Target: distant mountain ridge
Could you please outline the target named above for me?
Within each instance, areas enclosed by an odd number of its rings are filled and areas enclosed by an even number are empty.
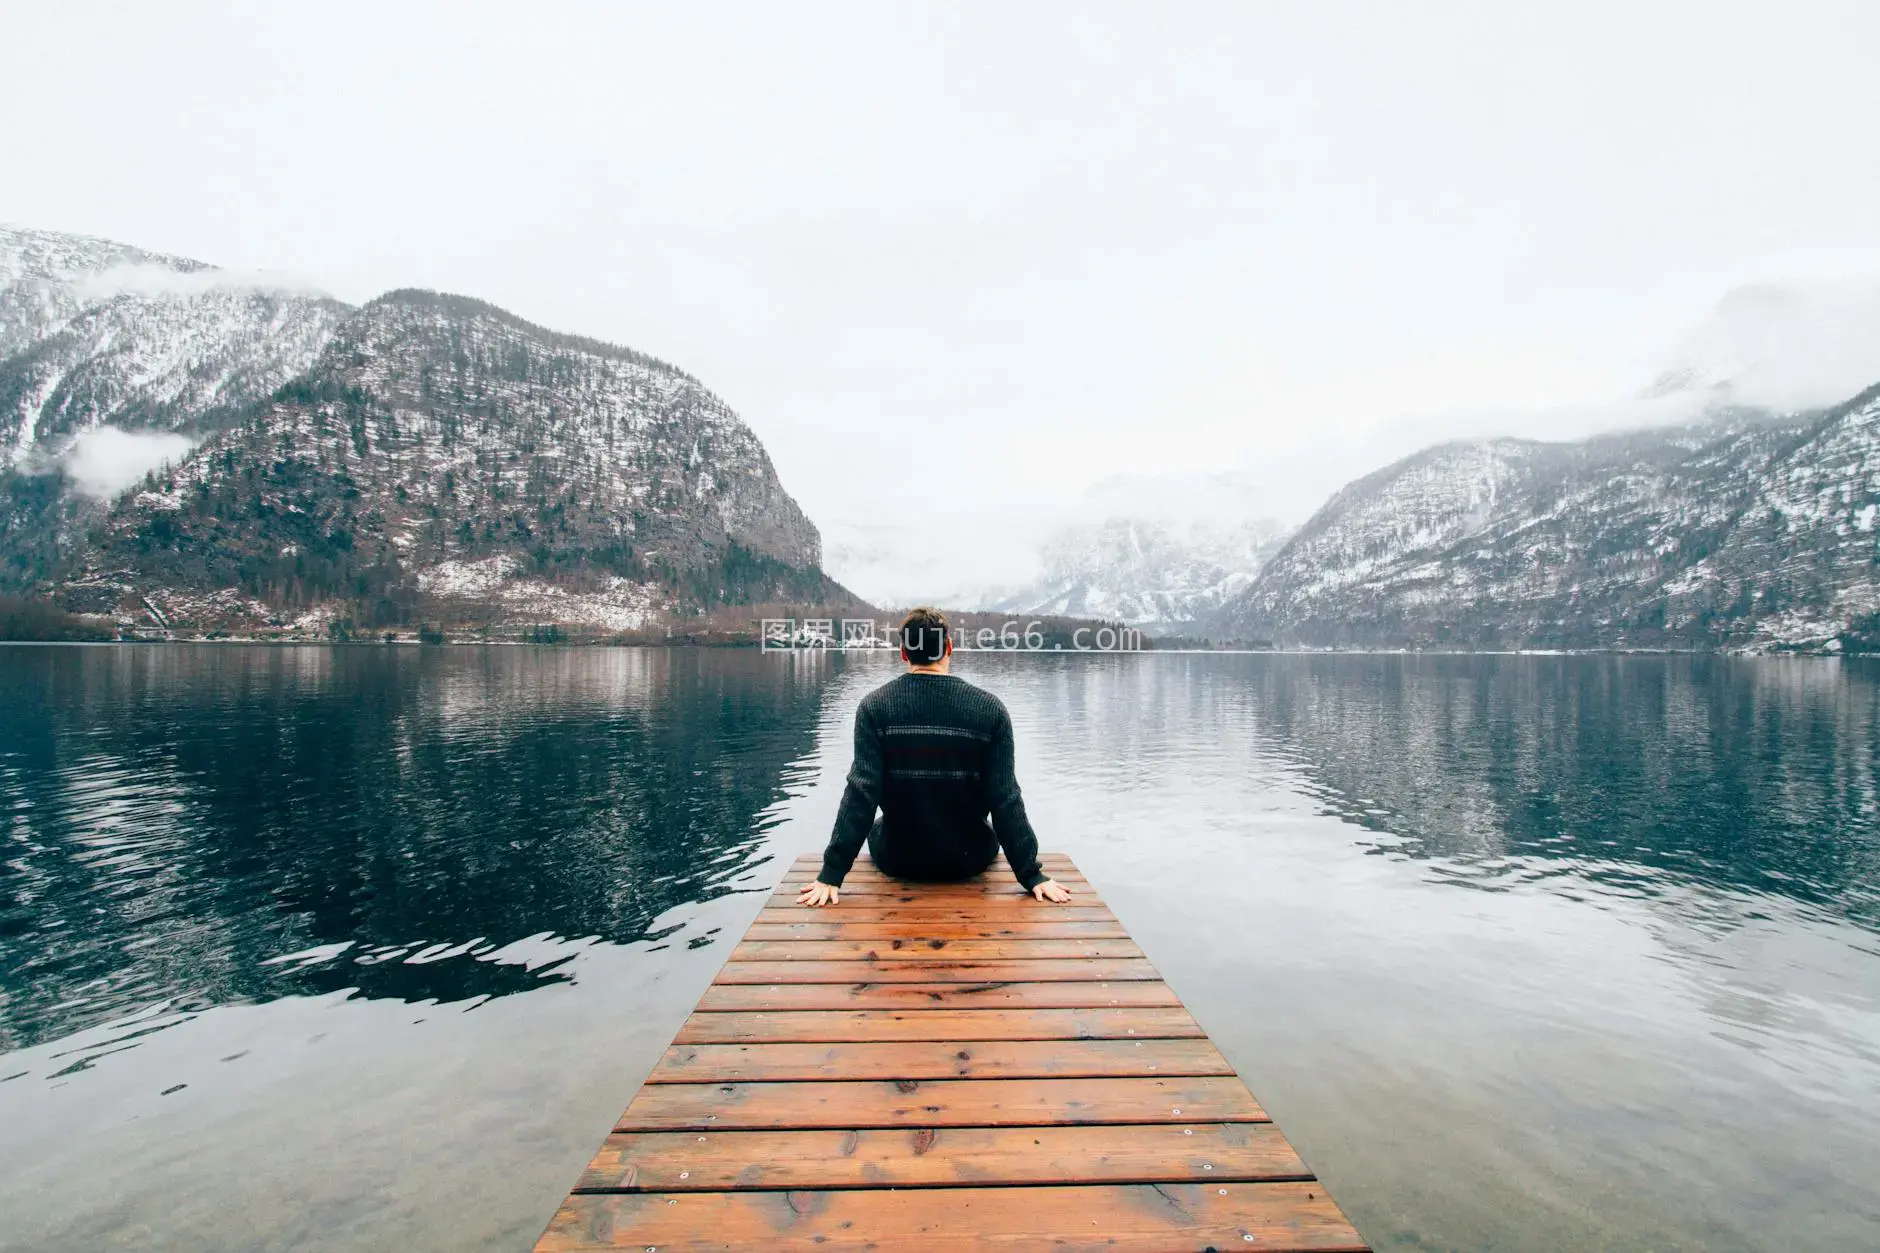
[[[1880,577],[1874,520],[1880,508],[1880,387],[1824,413],[1793,414],[1728,409],[1696,424],[1555,443],[1504,439],[1458,442],[1426,450],[1346,486],[1308,521],[1245,592],[1224,606],[1213,629],[1236,638],[1321,647],[1608,647],[1864,649],[1880,642]]]
[[[164,626],[316,628],[343,618],[367,627],[407,625],[418,619],[562,622],[613,632],[640,629],[664,615],[771,598],[857,603],[820,572],[820,535],[780,484],[760,441],[725,404],[686,372],[639,352],[541,328],[476,299],[421,291],[394,291],[357,309],[320,297],[215,282],[212,268],[99,241],[12,232],[0,301],[26,344],[0,365],[0,421],[12,434],[0,447],[0,550],[9,584],[54,587],[70,607]],[[84,498],[65,473],[87,433],[106,428],[187,436],[181,458],[108,502]],[[138,290],[86,287],[126,263],[145,271]]]
[[[1123,516],[1064,528],[1051,535],[1042,548],[1042,573],[1034,585],[998,596],[990,608],[1017,613],[1101,618],[1134,624],[1189,625],[1206,620],[1250,583],[1283,542],[1288,532],[1269,519],[1228,523],[1196,522],[1185,525],[1160,519]]]
[[[890,524],[837,527],[836,560],[862,585],[912,584],[914,597],[984,612],[1101,619],[1187,635],[1249,583],[1286,538],[1289,530],[1263,513],[1261,495],[1248,476],[1236,470],[1117,475],[1094,484],[1073,500],[1050,504],[1012,522],[1002,551],[978,554],[979,565],[952,560],[943,571],[912,530]]]

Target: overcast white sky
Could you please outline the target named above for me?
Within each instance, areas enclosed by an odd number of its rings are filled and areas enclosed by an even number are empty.
[[[473,293],[542,323],[650,350],[696,373],[751,421],[810,515],[825,524],[892,515],[922,494],[970,528],[1118,472],[1243,468],[1274,513],[1297,521],[1346,479],[1449,433],[1573,434],[1600,404],[1635,391],[1728,289],[1752,280],[1870,280],[1880,272],[1880,4],[1131,4],[94,5],[5,5],[0,220],[94,233],[243,268],[287,269],[354,301],[407,284]]]

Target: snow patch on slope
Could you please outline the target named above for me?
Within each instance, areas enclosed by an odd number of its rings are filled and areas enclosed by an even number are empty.
[[[666,607],[664,594],[657,585],[615,577],[609,579],[598,589],[582,590],[534,580],[521,580],[503,585],[498,592],[510,619],[590,627],[619,632],[639,630],[658,618]]]
[[[479,560],[447,560],[416,576],[422,591],[439,598],[488,602],[492,607],[501,606],[505,620],[535,621],[623,632],[642,629],[669,608],[667,595],[657,585],[618,577],[605,578],[597,587],[571,587],[536,579],[516,577],[523,564],[513,556],[502,554]]]
[[[417,581],[421,590],[430,595],[455,598],[486,597],[494,593],[521,564],[515,557],[504,554],[478,560],[446,560],[417,575]]]

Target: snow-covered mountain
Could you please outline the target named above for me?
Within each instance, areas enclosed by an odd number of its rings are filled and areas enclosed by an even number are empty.
[[[684,371],[628,349],[549,331],[474,299],[414,291],[393,292],[354,310],[319,297],[220,283],[210,268],[94,240],[13,232],[8,332],[27,341],[6,363],[13,396],[29,396],[0,473],[0,576],[10,583],[55,587],[69,607],[136,620],[238,629],[349,618],[370,628],[418,621],[551,622],[614,631],[637,629],[666,614],[773,598],[854,603],[820,572],[820,536],[782,487],[758,438],[725,404]],[[104,437],[160,443],[168,461],[122,492],[83,488],[80,462],[112,449]],[[98,275],[110,276],[105,297],[84,303]]]
[[[351,309],[334,299],[261,277],[235,275],[187,258],[165,256],[90,237],[0,227],[0,465],[43,465],[68,454],[79,435],[104,423],[126,430],[185,431],[260,399],[311,365]]]
[[[1319,646],[1458,646],[1866,647],[1880,623],[1880,570],[1875,519],[1880,507],[1880,388],[1823,413],[1723,410],[1699,423],[1563,443],[1510,440],[1469,441],[1429,449],[1346,486],[1314,516],[1213,624],[1225,636]]]
[[[0,356],[8,356],[41,340],[99,296],[94,287],[104,276],[154,271],[178,275],[200,273],[213,267],[185,258],[156,254],[113,241],[86,236],[0,225]]]
[[[1096,618],[1140,624],[1187,625],[1209,616],[1250,583],[1288,534],[1278,523],[1262,518],[1232,524],[1201,521],[1185,523],[1124,516],[1065,527],[1052,534],[1042,547],[1042,572],[1036,582],[1021,590],[999,596],[991,608],[1018,613]]]
[[[826,525],[829,570],[860,593],[885,606],[930,603],[967,611],[1105,619],[1185,629],[1249,583],[1286,536],[1285,528],[1265,515],[1263,496],[1244,473],[1231,471],[1112,476],[1066,501],[1043,496],[998,508],[999,530],[972,546],[957,531],[889,516],[858,522],[837,518]]]
[[[1264,514],[1262,497],[1245,476],[1236,472],[1117,476],[1095,484],[1037,546],[1038,573],[1018,586],[983,590],[978,606],[1003,612],[1099,618],[1183,629],[1210,617],[1249,584],[1284,542],[1288,529]]]

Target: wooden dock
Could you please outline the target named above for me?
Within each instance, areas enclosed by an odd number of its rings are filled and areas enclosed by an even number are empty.
[[[813,912],[794,903],[821,863],[808,855],[795,862],[550,1223],[536,1253],[625,1248],[660,1253],[699,1250],[1074,1250],[1364,1250],[1363,1241],[1222,1056],[1068,859],[1055,854],[1045,869],[1075,892],[1071,905],[1037,903],[1019,889],[1002,861],[976,882],[909,886],[887,879],[864,860],[848,876],[838,905]]]

